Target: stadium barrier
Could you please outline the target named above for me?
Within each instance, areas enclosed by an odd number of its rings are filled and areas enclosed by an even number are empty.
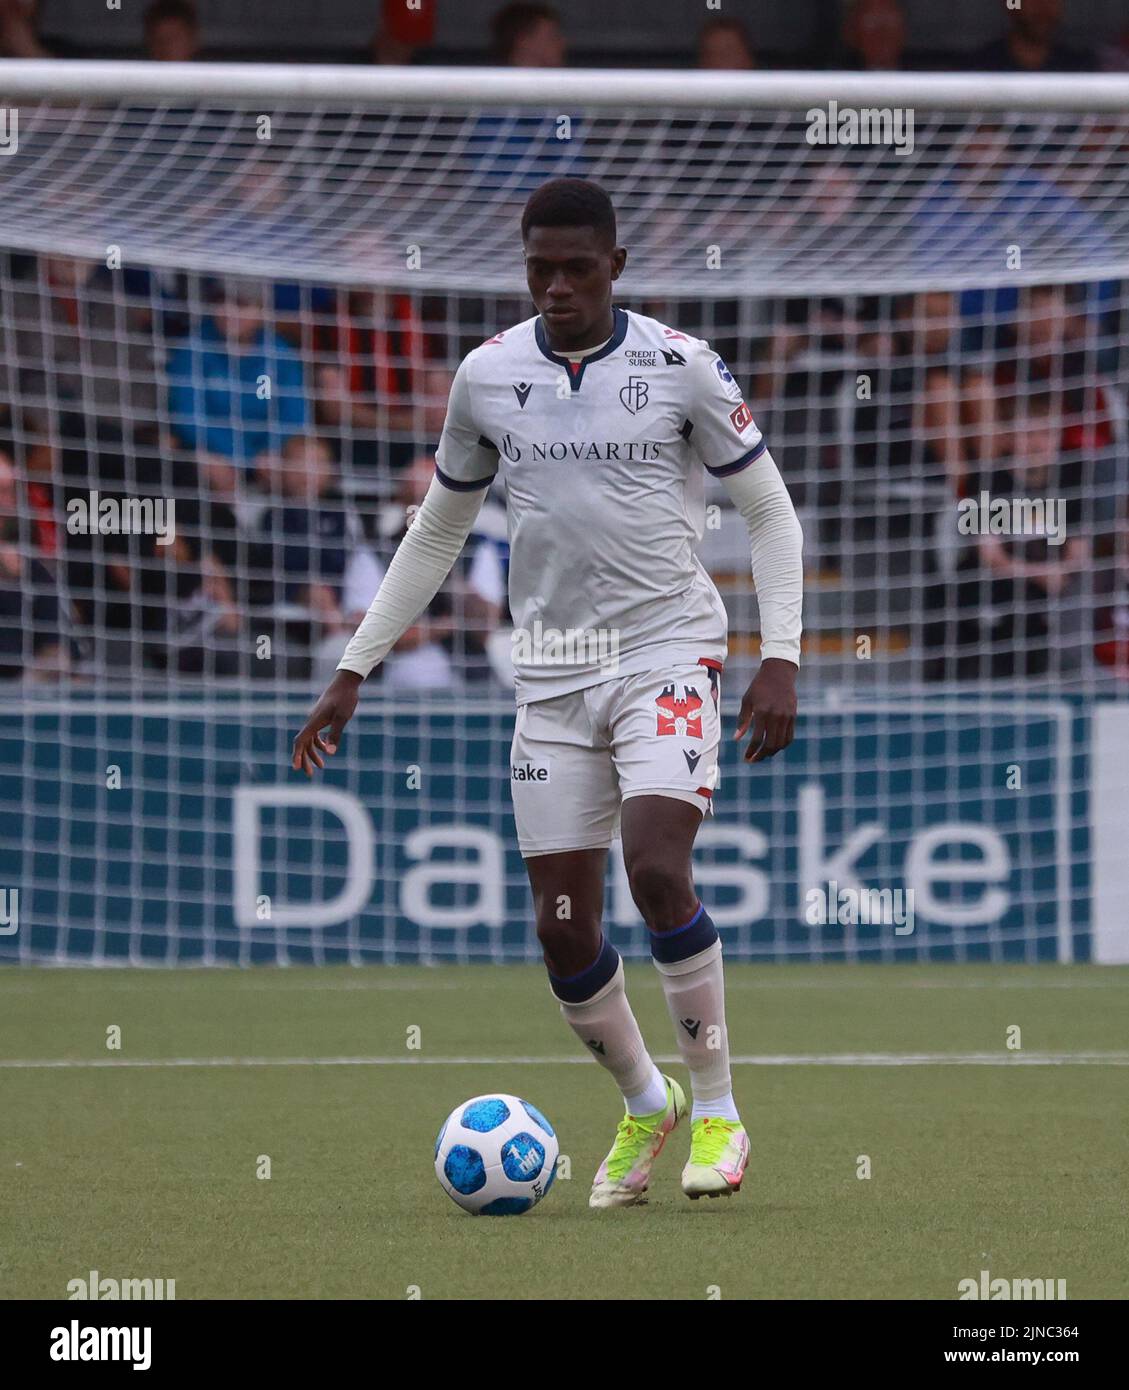
[[[289,740],[305,715],[305,699],[244,694],[148,701],[75,697],[4,701],[0,795],[5,890],[19,892],[17,932],[0,937],[0,959],[47,963],[196,965],[539,960],[523,867],[514,840],[508,786],[512,707],[508,702],[366,698],[324,778],[313,784],[288,769]],[[922,695],[891,700],[830,698],[806,710],[795,747],[767,766],[742,767],[733,743],[724,747],[717,811],[699,833],[696,880],[733,960],[1129,961],[1123,830],[1129,775],[1129,707],[1077,700]],[[645,935],[614,847],[606,910],[610,936],[627,957],[646,954]],[[878,889],[873,912],[859,889]]]

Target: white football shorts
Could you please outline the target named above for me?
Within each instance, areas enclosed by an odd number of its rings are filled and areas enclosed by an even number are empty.
[[[519,705],[511,751],[511,787],[519,846],[523,857],[609,846],[618,835],[622,801],[638,795],[664,795],[687,801],[708,815],[719,780],[721,663],[705,657],[700,662],[615,678],[561,696]]]

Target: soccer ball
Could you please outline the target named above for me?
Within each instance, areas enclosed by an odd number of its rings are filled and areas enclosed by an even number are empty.
[[[559,1144],[551,1124],[533,1105],[512,1095],[488,1094],[469,1099],[452,1111],[440,1130],[435,1147],[435,1170],[441,1186],[458,1205],[472,1214],[517,1215],[529,1210],[546,1195],[554,1180]]]

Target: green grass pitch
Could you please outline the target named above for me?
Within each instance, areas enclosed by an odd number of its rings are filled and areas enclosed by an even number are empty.
[[[727,1201],[689,1203],[677,1186],[688,1134],[678,1130],[658,1162],[648,1204],[624,1211],[590,1212],[587,1189],[619,1116],[618,1093],[560,1020],[540,969],[521,967],[306,969],[237,971],[11,970],[0,974],[0,1298],[65,1298],[67,1282],[94,1269],[111,1278],[173,1278],[180,1299],[325,1297],[457,1299],[956,1298],[962,1277],[1065,1279],[1068,1299],[1129,1297],[1129,1067],[1129,970],[1087,967],[729,967],[729,1021],[734,1056],[735,1090],[753,1145],[743,1192]],[[435,1180],[431,1153],[440,1122],[461,1099],[495,1089],[530,1098],[553,1121],[572,1168],[537,1209],[518,1219],[471,1218],[452,1205]],[[628,968],[631,998],[651,1049],[668,1057],[675,1045],[656,977],[646,964]],[[1007,1065],[796,1065],[779,1060],[833,1054],[996,1056]],[[120,1064],[167,1059],[244,1059],[237,1065],[145,1067]],[[308,1065],[309,1058],[388,1058],[387,1065]],[[1026,1065],[1024,1057],[1099,1054],[1105,1059]],[[51,1068],[13,1065],[47,1059],[85,1064]],[[108,1028],[121,1028],[121,1050],[106,1049]],[[1021,1052],[1006,1049],[1010,1027],[1020,1028]],[[271,1158],[270,1179],[255,1176],[260,1154]],[[870,1157],[871,1177],[857,1177],[860,1155]],[[284,1065],[247,1065],[247,1059],[292,1059]]]

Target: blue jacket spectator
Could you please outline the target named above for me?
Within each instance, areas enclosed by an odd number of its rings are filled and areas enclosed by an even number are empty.
[[[264,324],[262,299],[256,286],[228,286],[216,292],[213,312],[187,344],[173,351],[167,361],[170,424],[178,443],[205,456],[203,462],[214,487],[229,492],[236,473],[259,473],[263,479],[287,440],[308,430],[310,412],[305,393],[303,367],[298,354]]]
[[[1083,261],[1100,264],[1114,260],[1110,237],[1095,212],[1049,178],[1024,165],[1013,167],[1017,147],[998,126],[986,121],[966,134],[951,172],[925,188],[914,215],[915,256],[923,272],[961,263],[979,262],[998,274],[1006,268],[1009,248],[1016,247],[1024,257],[1037,257],[1041,250],[1057,261],[1072,255]],[[961,349],[970,354],[991,346],[984,335],[984,322],[1013,323],[1019,302],[1017,287],[1009,285],[990,290],[970,288],[961,294],[960,309],[966,326]],[[1089,283],[1084,290],[1084,310],[1099,317],[1106,337],[1116,331],[1115,317],[1121,289],[1116,280]],[[1110,371],[1114,365],[1107,352],[1100,365]]]

